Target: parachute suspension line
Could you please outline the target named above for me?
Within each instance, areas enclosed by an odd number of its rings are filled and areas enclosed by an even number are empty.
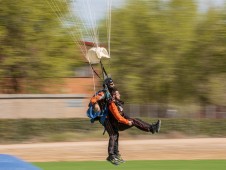
[[[111,58],[111,43],[110,45],[111,39],[111,18],[112,4],[112,0],[108,0],[107,3],[107,18],[106,22],[107,34],[108,50],[109,58],[110,56]],[[108,63],[109,69],[111,68],[110,62],[111,64],[110,60],[110,57]]]
[[[96,47],[99,47],[99,43],[97,29],[98,31],[97,26],[95,19],[94,21],[95,13],[91,11],[91,9],[90,4],[91,4],[90,0],[86,0],[86,6],[88,6],[88,12],[91,25],[92,29],[90,30],[92,30],[92,34],[93,42],[95,42]]]
[[[78,26],[77,26],[79,22],[80,24],[79,26],[82,27],[85,32],[83,33],[80,27],[79,29],[78,29],[81,37],[84,40],[85,40],[84,33],[87,35],[91,35],[90,30],[89,28],[88,30],[88,26],[86,26],[84,22],[80,22],[82,21],[78,19],[80,18],[81,19],[82,17],[80,11],[76,9],[81,9],[84,7],[80,6],[75,6],[77,5],[76,0],[73,0],[72,5],[73,3],[72,7],[73,5],[74,11],[75,11],[77,16],[75,21],[76,23],[74,24],[78,27]],[[78,41],[83,44],[83,47],[85,50],[84,58],[85,56],[86,55],[88,50],[86,46],[85,41],[81,41],[82,40]],[[83,2],[83,6],[85,6],[84,3],[84,1],[81,2]]]
[[[92,65],[91,63],[90,65],[93,71],[96,75],[97,77],[101,79],[101,78],[97,72],[95,70]]]
[[[91,4],[89,0],[87,0],[86,3],[87,3],[89,16],[90,21],[91,25],[92,37],[94,44],[95,47],[99,47],[99,38],[98,40],[99,34],[97,25],[96,20],[93,19],[94,16],[95,18],[95,13],[91,13],[91,11],[90,4]],[[101,78],[97,73],[92,66],[91,62],[90,65],[91,69],[92,68],[93,77],[94,89],[95,94],[96,94],[95,85],[94,76],[94,72],[101,80]],[[102,72],[104,75],[103,70],[104,70],[103,67],[102,63],[101,62],[101,58],[100,60]],[[106,71],[104,71],[105,72],[106,74]]]
[[[83,22],[83,27],[85,28],[87,34],[91,36],[90,38],[93,40],[91,41],[96,43],[95,44],[97,47],[99,43],[98,44],[97,34],[96,23],[92,22],[94,21],[93,16],[91,13],[91,11],[90,4],[91,4],[88,0],[84,0],[83,3],[85,2],[87,4],[84,4],[88,7],[87,12],[88,10],[89,17],[88,19],[91,24],[91,29],[87,30],[89,29],[86,29],[87,28],[84,24]],[[100,77],[94,69],[90,61],[89,62],[90,68],[92,72],[93,87],[94,93],[95,95],[96,93],[96,85],[94,72],[100,79]],[[78,14],[80,15],[79,11]],[[90,32],[90,34],[87,33]],[[85,42],[83,43],[85,44]],[[85,46],[87,45],[83,45]],[[81,19],[81,16],[80,17]]]
[[[108,51],[110,57],[110,42],[111,38],[110,40],[111,36],[111,5],[112,7],[111,3],[112,5],[112,0],[109,0],[108,3],[108,9],[107,7],[108,13],[107,26],[107,30],[108,44]]]
[[[92,70],[92,74],[93,86],[94,94],[96,94],[96,86],[94,74],[94,70],[90,62],[90,67]]]
[[[49,5],[56,15],[59,21],[61,22],[62,26],[65,25],[63,22],[64,21],[60,18],[63,18],[63,15],[59,7],[55,2],[54,0],[50,0],[51,2],[50,4],[49,0],[46,0]],[[73,41],[75,41],[75,38],[73,34],[70,30],[68,30],[70,34]],[[56,10],[54,10],[55,7]]]
[[[64,0],[65,4],[66,4],[70,15],[70,20],[71,18],[72,25],[76,27],[76,30],[78,30],[79,34],[78,36],[76,33],[76,36],[75,36],[77,40],[79,39],[79,35],[82,37],[84,35],[82,34],[80,29],[78,29],[78,25],[75,23],[78,22],[74,19],[77,17],[74,17],[71,9],[71,5],[69,4],[67,0]],[[85,47],[81,45],[78,43],[78,41],[76,41],[76,43],[80,48],[84,56],[87,52],[87,49],[82,47]],[[74,35],[74,32],[73,33]]]
[[[97,23],[95,19],[94,18],[96,17],[96,13],[94,12],[93,11],[92,19],[91,19],[93,22],[94,27],[93,28],[94,37],[94,41],[96,45],[96,47],[99,47],[99,35]]]
[[[82,8],[78,8],[79,4],[80,3],[76,3],[77,0],[70,0],[72,1],[64,0],[46,0],[54,12],[64,28],[67,29],[67,30],[70,35],[70,36],[75,43],[80,49],[84,56],[84,57],[88,59],[90,67],[92,70],[93,87],[95,94],[96,92],[96,88],[95,73],[101,80],[101,78],[94,69],[92,65],[92,64],[96,64],[98,63],[100,64],[103,76],[103,79],[107,78],[108,76],[106,71],[101,60],[102,57],[110,58],[110,54],[111,20],[111,6],[112,0],[106,0],[107,4],[107,33],[108,49],[108,53],[106,49],[99,47],[99,34],[97,24],[95,19],[95,15],[94,11],[95,10],[91,11],[91,7],[93,7],[91,1],[93,0],[83,0],[81,1],[85,8],[87,13],[86,17],[91,25],[88,24],[88,22],[86,26],[85,22],[82,22],[82,18],[84,18],[84,16],[82,16],[81,12],[77,11],[77,13],[76,18],[73,14],[73,11],[74,13],[76,9],[84,9]],[[98,62],[94,62],[89,59],[89,57],[87,58],[87,54],[91,56],[93,52],[89,53],[91,51],[88,51],[89,47],[86,45],[85,38],[93,39],[92,40],[93,44],[92,45],[94,48]],[[63,10],[62,7],[65,7],[66,4],[67,9],[66,9],[69,13],[69,15],[65,16],[65,13],[61,10]],[[76,28],[76,32],[72,30]],[[83,40],[85,41],[81,41],[81,37]],[[65,21],[64,20],[64,19],[69,19]]]
[[[96,47],[99,47],[99,34],[98,30],[97,21],[93,18],[96,18],[96,14],[94,10],[92,11],[94,11],[92,17],[92,19],[91,19],[93,22],[93,27],[94,25],[93,30],[95,41],[94,42],[96,43]],[[88,1],[91,2],[91,0]]]
[[[46,0],[51,8],[52,8],[53,11],[56,15],[59,21],[61,22],[62,26],[65,25],[62,20],[63,16],[63,15],[60,9],[56,3],[55,4],[54,0],[50,0],[51,2],[51,3],[47,0]],[[72,40],[74,41],[75,39],[73,34],[71,33]],[[54,10],[55,7],[56,10]]]
[[[62,25],[63,26],[66,24],[64,23],[62,17],[63,19],[63,15],[59,7],[55,1],[53,0],[46,0],[49,5],[50,6],[52,10],[55,14]],[[68,27],[67,25],[66,28],[68,31],[68,32],[74,43],[78,45],[81,50],[83,54],[84,56],[85,54],[84,49],[82,47],[78,42],[77,40],[76,42],[76,36]]]
[[[86,27],[85,27],[83,22],[79,21],[78,17],[76,17],[74,16],[72,10],[70,9],[73,8],[75,4],[74,0],[72,0],[72,4],[70,5],[73,7],[69,8],[69,4],[67,2],[67,0],[65,0],[68,5],[68,6],[71,17],[73,24],[74,27],[75,25],[76,29],[76,31],[77,29],[79,34],[78,39],[79,41],[80,37],[83,39],[84,39],[84,38],[83,34],[80,28],[78,27],[81,26],[77,23],[83,24],[83,29],[84,27],[85,31],[87,31]],[[84,57],[86,55],[88,50],[87,49],[85,43],[86,42],[78,41],[79,46],[81,46],[81,49],[83,52]],[[74,9],[76,9],[75,7]],[[77,14],[79,14],[78,12]]]
[[[78,18],[74,16],[71,8],[73,7],[73,4],[75,4],[73,0],[72,3],[73,1],[72,5],[67,2],[67,0],[64,0],[67,5],[69,13],[70,13],[71,21],[73,25],[74,27],[75,25],[76,30],[78,30],[79,35],[76,34],[77,42],[76,44],[79,46],[84,56],[86,55],[88,50],[87,49],[84,42],[83,41],[83,45],[81,45],[81,41],[77,41],[81,38],[84,39],[83,33],[82,32],[80,28],[79,29],[79,24],[77,23],[82,23]],[[85,26],[83,26],[85,30],[87,30]]]
[[[101,69],[102,69],[103,78],[104,80],[109,77],[108,76],[108,75],[105,69],[101,60],[100,58]]]
[[[89,15],[90,16],[94,16],[92,15],[91,15],[91,11],[89,2],[86,0],[81,1],[80,5],[79,6],[77,2],[76,4],[76,0],[73,0],[73,8],[75,9],[73,9],[76,13],[77,16],[77,23],[80,23],[82,27],[84,32],[80,31],[81,35],[81,37],[83,40],[84,41],[79,41],[83,43],[84,47],[86,47],[85,40],[85,38],[89,37],[89,38],[92,42],[96,42],[95,37],[97,37],[93,32],[93,26],[94,28],[93,20],[91,20],[91,17],[88,17],[88,15],[86,15],[82,16],[80,10],[78,9],[83,9],[83,8],[87,9],[87,12]],[[84,18],[84,16],[86,17],[85,20],[92,24],[91,27],[88,23],[86,26],[85,22],[80,22],[82,21],[78,19],[79,17],[80,19]],[[86,54],[87,52],[87,47],[86,49]],[[86,35],[85,37],[83,36]],[[90,8],[87,8],[88,7]]]

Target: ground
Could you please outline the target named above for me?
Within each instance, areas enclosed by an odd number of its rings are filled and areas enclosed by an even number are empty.
[[[124,159],[129,160],[182,160],[205,159],[226,159],[226,138],[198,138],[194,139],[164,139],[142,140],[137,139],[135,140],[120,140],[120,150],[122,155]],[[30,162],[36,162],[59,161],[74,161],[97,160],[105,160],[107,153],[107,148],[108,140],[104,141],[69,142],[49,143],[20,144],[4,145],[0,145],[0,153],[8,154],[13,155]]]

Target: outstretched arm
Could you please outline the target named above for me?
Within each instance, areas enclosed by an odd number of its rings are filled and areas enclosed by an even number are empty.
[[[130,120],[123,118],[125,117],[122,117],[118,110],[118,109],[114,102],[110,102],[109,105],[109,109],[115,118],[121,123],[126,124],[130,126],[132,125],[132,121],[128,121]]]

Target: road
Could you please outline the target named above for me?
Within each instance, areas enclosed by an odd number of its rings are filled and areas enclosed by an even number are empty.
[[[226,159],[226,138],[198,138],[194,139],[171,139],[135,140],[120,140],[120,151],[122,155],[125,160],[184,160],[207,159]],[[8,154],[16,156],[20,158],[29,162],[36,162],[59,161],[75,161],[98,160],[105,160],[107,153],[107,148],[108,140],[104,141],[69,142],[47,143],[21,144],[0,145],[0,153]]]

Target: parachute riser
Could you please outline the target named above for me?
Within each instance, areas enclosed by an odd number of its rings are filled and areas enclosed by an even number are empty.
[[[103,79],[104,81],[107,77],[108,79],[108,75],[101,60],[100,58],[100,63],[103,77]]]
[[[104,79],[108,78],[108,75],[104,67],[102,62],[101,61],[100,59],[100,65],[103,78],[102,79],[98,73],[97,73],[92,64],[90,64],[91,67],[93,71],[96,75],[96,76],[102,80],[106,80]]]

